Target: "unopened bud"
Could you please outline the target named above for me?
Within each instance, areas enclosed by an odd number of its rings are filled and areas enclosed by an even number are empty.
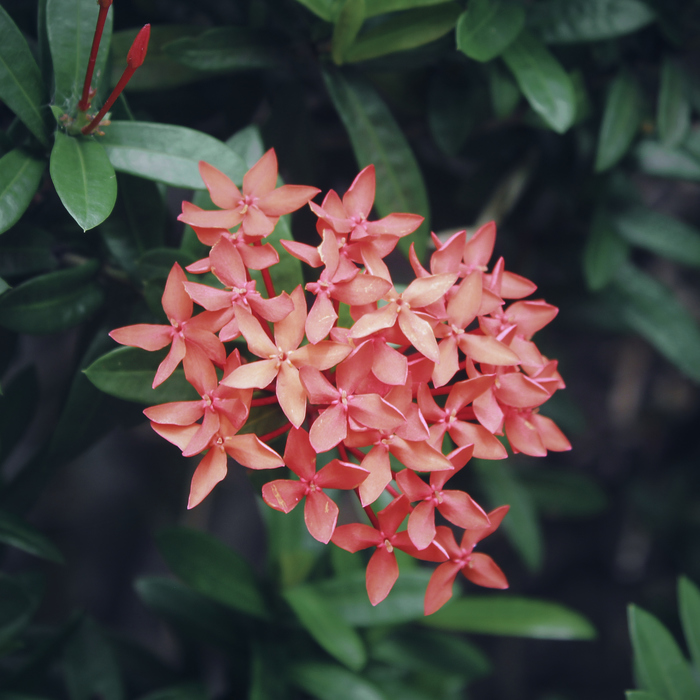
[[[139,32],[131,46],[127,56],[127,64],[129,68],[136,69],[142,65],[146,56],[150,34],[150,24],[146,24]]]

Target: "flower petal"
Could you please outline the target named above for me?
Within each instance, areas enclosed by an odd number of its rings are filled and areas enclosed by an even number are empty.
[[[152,351],[159,350],[171,343],[173,332],[172,326],[151,324],[137,324],[115,329],[109,333],[110,338],[123,345],[140,348],[145,350]]]
[[[244,176],[243,183],[243,191],[245,195],[259,197],[266,195],[274,189],[277,181],[278,165],[277,159],[275,151],[271,148],[250,168]]]
[[[322,491],[315,490],[310,492],[306,498],[304,513],[305,522],[309,532],[315,539],[326,544],[329,542],[335,529],[339,510],[337,505]]]
[[[321,191],[318,188],[300,185],[283,185],[261,198],[258,202],[258,206],[267,216],[278,217],[296,211],[306,204]]]
[[[441,608],[452,596],[453,585],[456,577],[460,569],[460,565],[453,562],[445,562],[437,567],[433,573],[427,587],[426,592],[424,606],[424,614],[428,615],[432,614]]]
[[[463,575],[469,580],[478,585],[490,588],[507,589],[508,585],[507,579],[502,571],[489,555],[478,552],[472,554],[467,564],[462,570]]]
[[[395,555],[387,551],[386,547],[378,547],[370,559],[366,572],[366,585],[369,598],[372,605],[374,606],[383,601],[387,596],[398,578],[399,572],[398,564]]]
[[[284,462],[277,452],[265,444],[255,435],[250,433],[241,435],[229,436],[224,441],[224,446],[227,453],[242,465],[248,468],[257,470],[278,468],[284,466]]]
[[[224,479],[227,473],[227,459],[225,451],[218,447],[212,447],[200,462],[193,476],[188,503],[188,510],[199,504],[211,491],[217,483]]]
[[[242,198],[242,196],[236,185],[232,182],[230,178],[213,166],[203,161],[199,161],[199,172],[208,190],[213,203],[222,209],[235,209]]]
[[[262,497],[266,504],[274,509],[288,514],[299,502],[305,496],[306,486],[301,482],[284,479],[268,482],[262,486]]]

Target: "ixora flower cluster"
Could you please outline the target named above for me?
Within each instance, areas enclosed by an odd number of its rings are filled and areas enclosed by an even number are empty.
[[[507,588],[506,576],[489,556],[472,549],[499,526],[509,506],[487,513],[465,492],[444,486],[472,458],[503,459],[508,452],[496,436],[505,434],[513,451],[535,456],[571,449],[568,441],[554,423],[537,410],[563,384],[555,362],[543,356],[530,338],[555,317],[558,309],[540,300],[521,301],[537,289],[530,281],[505,270],[502,258],[488,271],[496,234],[494,223],[483,226],[469,240],[463,230],[444,243],[434,236],[436,249],[426,270],[412,250],[410,260],[416,279],[399,292],[383,259],[423,221],[419,215],[397,213],[369,222],[375,191],[375,168],[365,167],[342,198],[330,190],[320,206],[310,201],[320,190],[287,184],[276,189],[277,160],[271,149],[245,175],[241,192],[227,176],[202,161],[199,170],[218,211],[207,211],[185,201],[179,219],[191,225],[211,254],[186,268],[191,273],[214,273],[219,288],[189,281],[177,263],[170,272],[162,299],[170,326],[142,324],[116,329],[110,335],[119,343],[154,351],[171,345],[155,376],[154,387],[164,381],[182,361],[185,375],[202,399],[164,404],[144,410],[155,431],[190,456],[205,453],[192,479],[189,507],[197,506],[226,474],[228,457],[253,470],[288,467],[297,478],[270,480],[261,491],[267,505],[287,514],[305,498],[305,521],[312,537],[353,552],[374,546],[365,576],[372,605],[385,599],[398,577],[395,548],[421,560],[439,562],[426,590],[425,613],[435,612],[450,598],[457,573],[482,587]],[[262,240],[272,232],[279,217],[308,204],[318,218],[319,246],[282,240],[284,251],[321,271],[315,283],[302,288],[276,295],[268,269],[280,261],[275,248]],[[252,407],[277,403],[289,422],[264,437],[242,432]],[[336,526],[339,509],[325,489],[354,490],[369,521]],[[436,524],[436,511],[448,522],[465,531],[458,545],[452,527]],[[265,443],[286,433],[283,457]],[[386,490],[393,500],[376,514],[371,506]],[[266,297],[258,289],[248,270],[261,270]],[[316,456],[333,451],[334,457],[317,471]],[[447,432],[456,448],[445,457],[442,446]],[[229,340],[247,350],[226,351]],[[193,316],[193,302],[205,309]],[[404,466],[395,471],[389,456]],[[351,321],[340,326],[339,315]]]

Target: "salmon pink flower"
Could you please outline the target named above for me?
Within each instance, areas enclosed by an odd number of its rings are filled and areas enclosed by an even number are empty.
[[[277,510],[288,513],[305,497],[304,519],[310,534],[317,540],[327,544],[334,532],[339,511],[337,505],[324,493],[324,489],[339,489],[350,490],[356,488],[367,476],[367,471],[360,466],[334,459],[316,473],[316,454],[309,441],[308,433],[302,429],[292,429],[287,440],[284,456],[285,464],[299,477],[298,481],[285,479],[268,482],[263,486],[262,497],[269,506]]]

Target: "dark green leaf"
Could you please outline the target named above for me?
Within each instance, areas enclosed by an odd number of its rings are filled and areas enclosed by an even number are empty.
[[[341,0],[297,0],[298,3],[304,6],[319,17],[328,22],[332,22],[337,13],[338,8]]]
[[[669,700],[697,700],[699,690],[691,672],[689,665],[669,631],[652,615],[640,608],[630,604],[628,611],[628,617],[630,636],[635,657],[635,667],[642,685],[647,690]]]
[[[0,278],[0,295],[9,289],[10,289],[10,286],[4,279]],[[1,395],[1,390],[0,393]]]
[[[629,243],[649,250],[674,261],[696,267],[700,266],[700,231],[673,218],[643,207],[635,207],[619,214],[614,217],[614,224],[617,231],[623,239]]]
[[[606,100],[598,142],[595,166],[596,172],[601,172],[615,165],[626,153],[635,137],[642,118],[642,95],[636,79],[628,71],[621,71],[612,82]]]
[[[45,162],[30,156],[19,149],[15,149],[0,158],[0,233],[4,232],[16,223],[28,207],[41,182],[41,178],[45,168]]]
[[[402,13],[396,17],[392,17],[361,34],[344,53],[344,57],[347,62],[357,62],[371,59],[397,52],[413,49],[435,41],[454,29],[460,13],[460,7],[452,2],[441,4],[434,8],[420,8]]]
[[[693,664],[700,669],[700,589],[686,577],[680,577],[678,583],[679,610],[685,638]]]
[[[565,132],[572,124],[576,115],[576,100],[574,88],[570,78],[562,66],[543,44],[527,31],[522,31],[518,37],[506,50],[502,56],[532,108],[551,128],[559,133]]]
[[[267,610],[250,565],[238,555],[217,539],[206,533],[184,528],[173,528],[160,532],[157,538],[158,549],[174,573],[192,589],[237,611],[260,618],[267,618]]]
[[[331,52],[333,60],[336,64],[340,64],[344,62],[345,55],[348,49],[353,43],[363,23],[365,14],[365,0],[342,0],[334,27],[332,38],[332,48]]]
[[[613,221],[608,213],[599,209],[594,215],[583,256],[583,268],[586,282],[590,290],[597,291],[607,286],[613,279],[619,267],[628,257],[629,249],[627,245],[616,233]]]
[[[39,334],[53,333],[65,330],[79,324],[93,316],[103,303],[103,293],[99,286],[91,280],[97,272],[98,266],[97,261],[91,261],[77,268],[63,270],[36,277],[14,288],[0,297],[0,325],[20,333]]]
[[[528,20],[547,43],[570,43],[602,40],[624,35],[638,30],[655,20],[654,14],[648,5],[640,0],[548,0],[531,5]]]
[[[39,398],[39,387],[36,369],[33,364],[25,367],[13,377],[4,387],[4,394],[0,400],[0,461],[4,460],[22,438],[29,425],[34,417]]]
[[[387,13],[421,7],[435,6],[443,4],[451,0],[371,0],[367,3],[366,14],[367,18]]]
[[[331,655],[350,669],[356,671],[361,670],[365,665],[367,660],[365,647],[361,638],[355,630],[341,618],[339,614],[320,597],[316,593],[313,587],[307,586],[300,586],[283,591],[283,596],[310,635]]]
[[[229,609],[176,581],[161,577],[150,576],[138,579],[135,585],[136,591],[144,604],[183,633],[192,636],[209,644],[214,644],[241,655],[246,655],[249,646],[248,630],[244,624],[244,619]]]
[[[526,487],[520,483],[511,467],[502,462],[475,460],[474,464],[482,489],[486,492],[491,508],[509,503],[510,509],[502,525],[502,529],[529,569],[534,572],[541,568],[543,559],[543,540],[539,522],[531,497]]]
[[[687,96],[686,81],[685,75],[682,69],[673,59],[666,57],[662,63],[661,72],[661,82],[657,105],[657,116],[658,128],[661,141],[665,146],[673,148],[681,143],[689,130],[691,106]]]
[[[67,112],[72,111],[81,95],[100,6],[93,0],[47,0],[46,12],[48,36],[53,63],[55,86],[54,103],[65,108]],[[107,17],[94,71],[93,86],[97,85],[100,77],[104,76],[112,29],[112,12],[111,8]]]
[[[0,579],[0,648],[6,644],[24,629],[30,621],[40,601],[37,597],[32,595],[31,591],[16,579],[3,575]]]
[[[664,699],[653,693],[646,692],[646,691],[633,690],[625,692],[626,700],[664,700]]]
[[[426,237],[429,230],[429,208],[427,194],[422,175],[412,151],[398,125],[382,100],[372,87],[358,76],[346,74],[330,69],[323,72],[328,91],[349,135],[358,164],[362,168],[373,163],[376,169],[376,193],[375,204],[380,216],[385,216],[393,212],[414,213],[424,216],[426,220],[415,233],[400,239],[399,248],[407,255],[411,242],[415,242],[416,252],[420,259],[426,248]]]
[[[70,700],[91,700],[97,696],[105,700],[123,700],[125,694],[120,671],[111,648],[103,632],[91,618],[84,618],[79,628],[71,637],[64,654],[64,672]]]
[[[426,587],[432,572],[425,568],[402,572],[388,597],[376,607],[372,606],[368,599],[364,571],[360,571],[347,577],[323,581],[313,585],[316,592],[349,624],[359,627],[402,623],[422,618],[424,614],[424,599]]]
[[[495,116],[500,120],[504,119],[511,115],[520,100],[521,93],[516,84],[508,73],[502,69],[498,62],[488,66],[489,86],[492,106]]]
[[[457,26],[457,48],[471,58],[478,61],[487,62],[499,56],[516,38],[523,29],[525,22],[525,11],[521,6],[502,0],[471,0],[465,12],[460,16]]]
[[[188,683],[158,690],[141,697],[139,700],[208,700],[209,696],[206,690],[202,685],[195,683]]]
[[[572,640],[577,639],[593,639],[596,635],[595,629],[582,615],[557,603],[526,598],[502,595],[496,596],[471,596],[452,601],[437,612],[423,619],[424,624],[441,629],[475,633],[548,639]]]
[[[262,156],[265,152],[265,148],[259,128],[254,124],[246,127],[237,132],[227,139],[226,145],[238,155],[243,161],[247,168],[251,168]]]
[[[129,175],[123,174],[118,177],[119,190],[123,199],[124,211],[138,249],[141,253],[164,245],[164,238],[167,214],[164,199],[158,186],[153,182]]]
[[[166,53],[165,47],[176,40],[200,35],[203,30],[201,26],[191,25],[152,25],[146,61],[136,72],[128,84],[126,90],[135,91],[167,90],[183,85],[187,85],[211,77],[208,73],[184,66]],[[112,35],[110,85],[115,87],[125,68],[128,52],[139,30],[136,28],[117,32]]]
[[[640,168],[646,174],[662,177],[675,178],[692,181],[700,181],[700,159],[684,150],[668,148],[657,142],[647,140],[641,142],[635,150],[635,154]]]
[[[122,347],[107,353],[94,362],[84,371],[90,381],[102,391],[118,398],[147,405],[155,405],[171,401],[194,400],[198,398],[196,392],[184,377],[184,372],[181,367],[174,371],[169,379],[155,389],[151,388],[158,367],[168,350],[154,353],[131,347]]]
[[[306,662],[295,664],[290,668],[290,679],[291,683],[318,700],[388,700],[384,694],[371,682],[338,665]]]
[[[219,27],[204,32],[196,37],[186,37],[175,40],[163,46],[163,53],[182,65],[199,71],[222,72],[276,67],[282,58],[278,48],[279,42],[267,35],[244,27]]]
[[[46,101],[40,70],[22,34],[5,9],[0,6],[0,98],[44,145],[48,145],[47,128],[40,108]],[[0,166],[0,173],[4,170]]]
[[[605,491],[589,476],[582,473],[547,470],[547,471],[536,470],[521,476],[521,480],[525,485],[537,510],[546,515],[560,519],[567,518],[583,518],[595,516],[605,509],[608,504],[608,499]]]
[[[105,127],[105,135],[100,138],[100,143],[105,149],[113,167],[117,170],[164,183],[171,186],[195,189],[205,189],[198,167],[199,160],[203,160],[218,168],[240,185],[247,169],[241,159],[222,142],[206,134],[182,126],[128,121],[113,121],[109,127]]]
[[[691,315],[668,289],[655,280],[628,263],[620,268],[615,280],[615,288],[620,294],[620,310],[622,317],[629,327],[644,337],[661,353],[694,381],[700,382],[700,329]]]
[[[455,72],[444,70],[438,73],[431,82],[428,103],[428,122],[432,136],[436,143],[446,155],[452,156],[460,150],[476,121],[476,101],[472,97],[472,85],[464,72]]]
[[[71,137],[57,130],[50,160],[50,174],[63,205],[84,231],[93,228],[108,217],[115,204],[117,193],[116,175],[103,146],[91,138]]]

